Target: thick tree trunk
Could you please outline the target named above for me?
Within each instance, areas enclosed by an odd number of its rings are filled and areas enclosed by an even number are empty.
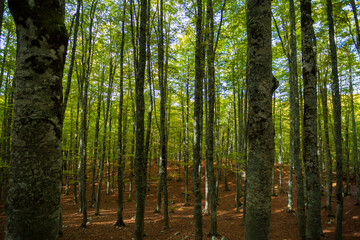
[[[271,177],[274,161],[274,128],[272,118],[272,95],[276,87],[273,80],[272,71],[271,30],[271,0],[248,0],[247,22],[248,44],[248,75],[247,84],[249,95],[249,160],[246,192],[245,240],[265,240],[270,238],[271,191]]]
[[[62,80],[67,40],[67,33],[64,23],[65,1],[24,1],[10,0],[8,4],[15,22],[17,34],[17,58],[14,82],[15,87],[14,100],[14,112],[12,136],[10,186],[7,199],[7,217],[5,235],[5,239],[58,239],[59,235],[61,179],[61,127]],[[50,19],[44,22],[43,19]]]
[[[301,7],[302,55],[303,67],[304,89],[304,120],[303,153],[306,181],[306,185],[308,200],[308,208],[306,222],[306,239],[311,240],[320,239],[321,229],[321,215],[320,217],[321,203],[319,169],[317,155],[317,127],[316,118],[317,114],[316,93],[316,66],[315,53],[313,49],[313,21],[311,17],[311,0],[301,0]]]

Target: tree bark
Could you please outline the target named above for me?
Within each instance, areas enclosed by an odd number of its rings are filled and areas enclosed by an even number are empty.
[[[340,240],[342,239],[342,231],[343,209],[343,185],[342,181],[343,177],[342,162],[343,158],[342,154],[342,144],[341,121],[341,103],[339,87],[338,71],[337,62],[337,49],[335,41],[334,24],[333,17],[332,0],[327,0],[327,12],[329,31],[329,37],[331,57],[332,76],[333,110],[334,128],[335,132],[334,137],[336,152],[336,199],[337,203],[336,212],[336,220],[335,239]]]
[[[201,194],[201,180],[199,172],[199,168],[201,163],[201,149],[202,127],[202,112],[203,104],[202,100],[203,96],[202,92],[203,90],[202,82],[204,73],[203,72],[203,45],[202,41],[203,37],[202,28],[202,0],[197,0],[196,38],[195,57],[195,92],[194,99],[195,97],[194,108],[194,133],[193,156],[193,166],[192,179],[193,183],[194,203],[195,236],[195,240],[201,240],[203,236],[203,232],[202,225],[203,227],[201,204],[202,195]]]
[[[110,67],[109,72],[110,70],[109,77],[109,81],[107,95],[106,106],[103,130],[102,149],[102,153],[99,165],[99,169],[98,184],[96,197],[95,214],[96,215],[100,215],[100,207],[101,191],[103,175],[104,166],[106,153],[106,147],[107,127],[109,115],[109,111],[111,102],[110,102],[112,94],[113,81],[116,67],[113,67],[112,58],[110,60]]]
[[[305,205],[304,198],[304,181],[302,165],[300,157],[300,125],[299,102],[298,83],[297,60],[297,54],[296,31],[296,24],[295,11],[294,0],[289,0],[291,33],[290,36],[291,40],[290,47],[290,111],[290,155],[291,161],[295,166],[296,185],[297,193],[297,217],[299,230],[299,234],[301,239],[305,239],[306,235]]]
[[[315,53],[313,49],[313,21],[311,17],[311,0],[301,0],[301,7],[302,55],[303,68],[304,90],[304,118],[303,149],[303,153],[306,181],[306,185],[308,200],[308,208],[306,222],[306,239],[310,240],[315,239],[320,239],[321,229],[321,215],[320,217],[321,203],[319,171],[317,155],[317,129],[316,118],[317,114],[316,93],[316,70]]]
[[[59,235],[61,179],[61,127],[62,80],[67,40],[67,33],[64,23],[65,1],[26,1],[10,0],[8,4],[16,25],[17,37],[17,54],[16,69],[14,81],[15,88],[14,99],[14,112],[12,136],[10,186],[7,201],[7,217],[5,235],[5,239],[58,239]]]
[[[272,69],[271,30],[271,0],[248,0],[247,24],[248,44],[248,74],[247,85],[249,93],[249,114],[248,118],[249,130],[249,160],[246,192],[245,240],[265,240],[270,238],[271,191],[271,178],[274,161],[274,128],[272,118],[272,95],[276,87],[273,80]]]
[[[146,60],[146,41],[147,11],[147,0],[141,0],[140,25],[139,47],[139,51],[138,68],[136,68],[136,81],[135,86],[136,100],[135,129],[136,127],[135,144],[135,180],[137,192],[136,197],[136,208],[135,231],[135,240],[139,240],[143,239],[144,231],[144,225],[146,182],[146,176],[147,164],[144,159],[144,115],[145,111],[144,94],[144,84]]]
[[[358,158],[357,139],[357,132],[356,127],[355,110],[354,102],[353,91],[352,76],[350,73],[350,84],[351,104],[351,109],[352,127],[353,147],[353,158],[355,173],[355,177],[357,193],[356,200],[356,205],[360,206],[360,182],[359,163]]]
[[[207,0],[207,20],[209,28],[208,27],[207,56],[208,83],[208,112],[207,123],[206,146],[207,144],[206,158],[207,170],[209,182],[211,201],[210,199],[211,207],[211,226],[209,236],[217,236],[217,199],[215,186],[214,165],[214,134],[215,96],[215,70],[214,63],[215,59],[214,46],[214,33],[213,0]]]
[[[101,77],[101,81],[98,92],[97,112],[96,119],[95,128],[94,147],[94,158],[92,164],[92,184],[91,197],[91,201],[90,206],[94,206],[95,200],[96,200],[95,189],[96,173],[96,169],[98,157],[99,148],[98,144],[100,125],[100,119],[101,109],[102,97],[104,81],[104,69],[103,69]]]
[[[123,185],[124,187],[123,170],[125,165],[124,158],[125,153],[124,150],[123,122],[123,111],[124,89],[123,85],[124,75],[124,56],[125,34],[125,30],[126,10],[127,4],[126,0],[125,0],[123,4],[123,13],[121,27],[121,32],[120,55],[120,81],[119,85],[120,95],[119,104],[118,127],[118,146],[117,153],[118,153],[117,157],[118,185],[118,202],[117,219],[116,226],[125,226],[123,219]]]

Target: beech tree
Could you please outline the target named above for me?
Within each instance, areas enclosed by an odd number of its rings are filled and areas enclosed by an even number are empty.
[[[9,189],[7,201],[7,208],[6,239],[58,239],[59,235],[61,178],[61,134],[62,80],[67,42],[67,33],[64,23],[65,1],[24,1],[10,0],[8,3],[16,25],[17,35],[17,58],[15,78],[14,111],[11,154],[11,168]]]
[[[316,119],[317,115],[316,92],[316,70],[315,53],[313,49],[313,41],[314,37],[313,32],[313,26],[311,0],[301,0],[301,26],[302,38],[301,36],[302,46],[303,78],[304,82],[304,118],[303,127],[304,131],[303,142],[303,154],[306,179],[306,185],[308,200],[308,208],[306,222],[306,239],[320,239],[321,229],[321,220],[320,216],[321,204],[319,169],[317,154],[317,124]]]
[[[245,225],[245,240],[266,239],[270,239],[271,188],[271,180],[274,161],[274,128],[272,118],[272,96],[276,86],[272,73],[271,25],[271,0],[248,0],[247,24],[248,44],[248,74],[247,85],[249,93],[248,131],[249,141],[248,171],[247,175]]]

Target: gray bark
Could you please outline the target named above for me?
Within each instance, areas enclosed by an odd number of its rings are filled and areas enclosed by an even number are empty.
[[[358,19],[357,10],[355,2],[355,0],[350,0],[350,2],[353,12],[355,22],[356,30],[356,41],[355,45],[358,52],[360,55],[360,33]]]
[[[337,49],[335,41],[332,0],[327,0],[327,12],[329,31],[329,37],[331,57],[332,77],[332,89],[333,99],[332,97],[333,107],[334,130],[335,132],[334,137],[336,152],[336,212],[336,220],[335,239],[340,240],[342,239],[342,231],[343,209],[343,185],[342,181],[343,177],[342,162],[343,158],[342,145],[341,120],[341,103],[339,87],[339,83],[337,61]]]
[[[118,182],[117,180],[118,188],[118,204],[117,217],[116,226],[125,226],[123,219],[123,194],[124,180],[123,175],[124,175],[123,171],[125,166],[124,157],[125,153],[124,148],[124,144],[123,127],[123,111],[124,89],[123,85],[124,77],[124,56],[125,34],[125,28],[126,10],[127,4],[125,0],[124,2],[123,9],[123,13],[121,27],[121,32],[120,55],[120,81],[119,85],[120,95],[119,104],[118,127],[118,131],[117,162]]]
[[[143,239],[144,231],[144,225],[146,182],[146,176],[147,164],[144,157],[144,115],[145,111],[144,94],[144,84],[146,61],[146,41],[147,11],[147,0],[140,0],[141,7],[140,18],[139,57],[138,62],[136,70],[135,95],[136,103],[135,126],[136,133],[135,138],[135,170],[136,198],[136,208],[135,231],[135,240],[139,240]]]
[[[116,67],[114,67],[112,61],[112,57],[110,60],[109,79],[109,81],[107,95],[106,106],[104,122],[103,130],[102,149],[102,153],[99,165],[99,171],[97,192],[96,196],[95,215],[100,215],[100,209],[101,191],[103,175],[104,166],[106,153],[106,143],[107,131],[107,127],[109,116],[109,111],[111,102],[110,102],[112,94],[113,81]]]
[[[248,121],[249,127],[249,161],[247,177],[246,196],[245,229],[245,240],[265,240],[270,238],[271,191],[271,178],[274,161],[274,128],[272,118],[272,95],[276,87],[273,80],[272,71],[271,30],[271,0],[248,0],[247,24],[248,44],[248,74],[247,85],[249,93],[249,112]]]
[[[201,240],[203,236],[203,231],[202,226],[203,226],[201,206],[201,180],[199,172],[199,168],[201,163],[201,149],[202,127],[202,112],[203,104],[202,100],[203,96],[202,92],[203,90],[202,84],[204,72],[203,74],[203,46],[202,39],[203,39],[202,26],[202,0],[196,0],[197,8],[196,31],[195,63],[195,89],[194,116],[194,133],[193,156],[193,166],[192,179],[193,183],[194,203],[195,236],[195,240]]]
[[[98,142],[99,137],[100,123],[101,105],[102,101],[102,97],[104,81],[104,69],[103,69],[101,77],[101,82],[100,87],[98,83],[98,88],[99,86],[98,95],[97,110],[95,128],[94,147],[94,158],[92,164],[92,184],[91,197],[91,201],[90,206],[93,206],[95,202],[96,198],[95,191],[96,171],[97,162],[98,158],[99,146]]]
[[[207,21],[209,25],[208,31],[207,54],[208,85],[208,112],[207,123],[206,146],[207,144],[206,153],[206,161],[210,192],[211,197],[210,201],[211,205],[211,226],[209,236],[217,236],[217,199],[215,186],[214,165],[214,126],[215,104],[215,68],[214,63],[215,59],[214,44],[214,33],[213,0],[207,0]]]
[[[353,159],[355,171],[355,177],[357,193],[356,200],[356,205],[360,205],[360,182],[359,163],[358,157],[357,140],[356,122],[355,115],[355,110],[353,92],[352,77],[350,77],[350,84],[351,104],[351,113],[352,127],[353,147]]]
[[[290,47],[290,111],[290,155],[291,161],[295,166],[296,185],[297,193],[297,217],[299,230],[299,234],[301,239],[305,239],[306,235],[305,211],[304,192],[304,181],[302,165],[300,157],[300,125],[299,102],[298,84],[297,61],[296,24],[295,15],[295,11],[294,0],[289,0],[291,33],[290,36],[291,40]]]
[[[306,239],[310,240],[315,239],[320,239],[321,229],[321,215],[320,217],[321,203],[319,171],[317,152],[317,127],[316,118],[317,114],[316,93],[316,66],[315,53],[313,49],[313,21],[311,17],[311,0],[301,0],[301,7],[302,55],[303,68],[304,90],[304,103],[303,152],[304,164],[306,179],[306,185],[308,200],[308,208],[306,222]]]
[[[82,0],[77,0],[77,9],[75,15],[75,23],[74,30],[72,47],[71,52],[71,56],[69,68],[68,72],[68,76],[65,93],[64,94],[64,98],[62,106],[62,122],[64,121],[66,108],[70,91],[71,87],[71,83],[73,71],[75,60],[75,58],[77,43],[78,32],[80,20],[80,8],[82,4]]]
[[[8,3],[15,22],[17,33],[17,52],[16,69],[14,81],[15,88],[14,99],[14,112],[12,136],[10,186],[7,199],[7,215],[5,235],[5,239],[58,239],[59,235],[61,179],[61,127],[62,80],[67,40],[67,33],[64,23],[65,1],[24,1],[10,0]],[[50,19],[44,22],[43,19]]]

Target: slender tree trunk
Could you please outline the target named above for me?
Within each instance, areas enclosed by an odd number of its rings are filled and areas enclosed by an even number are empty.
[[[335,41],[334,24],[333,19],[332,0],[327,0],[327,11],[329,31],[329,36],[331,57],[332,75],[333,109],[334,129],[335,131],[334,138],[336,150],[336,200],[337,204],[336,211],[336,220],[335,239],[340,240],[342,239],[342,231],[343,209],[343,183],[342,181],[343,177],[342,162],[343,158],[342,154],[342,145],[341,122],[341,103],[339,87],[338,71],[337,62],[337,49]]]
[[[77,108],[76,122],[75,129],[75,145],[74,149],[76,149],[76,154],[74,154],[74,159],[73,170],[74,192],[74,203],[77,204],[78,202],[77,194],[78,178],[76,168],[77,170],[78,158],[78,144],[79,126],[79,114],[80,106],[80,102],[78,99]]]
[[[304,181],[302,165],[300,157],[300,125],[299,102],[298,82],[297,61],[297,54],[296,31],[296,22],[294,0],[289,0],[291,33],[290,38],[291,38],[290,65],[290,139],[290,167],[291,173],[289,177],[289,182],[292,177],[292,168],[294,163],[295,169],[297,196],[297,217],[299,230],[299,234],[301,239],[305,239],[306,237],[305,203],[304,200]],[[290,205],[288,210],[292,210],[292,206]],[[292,192],[292,185],[291,190]],[[290,193],[290,187],[289,190]]]
[[[151,132],[151,126],[153,107],[152,91],[151,86],[152,85],[151,80],[151,23],[150,25],[151,20],[150,19],[151,1],[147,1],[147,22],[148,20],[147,27],[147,56],[146,54],[147,60],[147,72],[148,90],[149,104],[148,108],[147,121],[147,128],[146,133],[144,150],[145,162],[148,162],[149,151]],[[150,189],[150,174],[151,162],[149,165],[149,170],[148,189]]]
[[[197,0],[197,9],[196,32],[195,62],[195,86],[194,119],[194,133],[193,156],[193,166],[192,179],[193,183],[194,203],[195,236],[195,240],[201,240],[203,236],[203,231],[202,226],[203,226],[201,206],[201,201],[202,197],[201,192],[201,180],[199,172],[199,168],[201,164],[201,149],[202,127],[202,110],[203,104],[202,100],[203,96],[202,92],[203,90],[202,83],[204,74],[203,71],[204,61],[202,53],[203,52],[202,41],[203,37],[202,28],[202,0]]]
[[[188,173],[189,155],[189,122],[190,108],[189,103],[190,99],[189,92],[189,75],[186,80],[186,118],[185,137],[185,154],[184,158],[185,164],[184,168],[185,188],[185,206],[189,206],[189,200],[188,183],[189,179],[188,178]]]
[[[136,68],[136,80],[135,84],[136,102],[136,107],[135,124],[136,128],[135,143],[135,170],[136,196],[136,207],[135,230],[135,240],[142,240],[144,233],[144,225],[146,182],[146,176],[147,164],[144,157],[144,115],[145,111],[144,94],[144,84],[146,61],[146,37],[147,15],[147,0],[141,0],[140,24],[139,51],[138,68]]]
[[[103,129],[102,150],[102,153],[99,165],[99,169],[98,184],[96,197],[95,214],[96,215],[100,215],[100,214],[101,192],[104,166],[106,153],[106,147],[107,127],[109,117],[109,113],[111,102],[110,102],[112,94],[113,81],[116,67],[113,67],[112,58],[110,60],[110,66],[109,81],[107,95],[106,106],[104,122]]]
[[[350,182],[349,165],[350,157],[349,138],[349,123],[350,119],[349,112],[348,99],[346,99],[345,114],[345,164],[346,180],[345,187],[346,185],[344,192],[344,196],[346,196],[350,195]]]
[[[209,27],[207,33],[208,33],[207,50],[207,59],[208,81],[208,109],[207,126],[206,143],[207,147],[206,156],[206,161],[207,169],[210,190],[211,200],[210,199],[211,207],[211,226],[209,236],[217,236],[217,199],[215,186],[214,165],[214,132],[215,98],[215,70],[214,63],[215,59],[214,46],[214,33],[213,0],[207,0],[207,21]]]
[[[350,3],[352,8],[355,21],[356,31],[356,40],[357,40],[355,44],[356,47],[359,54],[360,54],[360,33],[358,20],[357,9],[355,2],[355,0],[350,0]]]
[[[160,97],[160,162],[161,174],[160,179],[164,196],[164,229],[168,229],[169,227],[168,205],[167,192],[167,140],[166,133],[167,135],[166,122],[166,94],[167,96],[166,90],[167,86],[166,84],[166,80],[164,76],[164,50],[163,19],[163,0],[160,0],[160,5],[159,28],[159,48],[158,46],[159,52],[159,75]]]
[[[94,149],[94,158],[92,164],[92,185],[91,198],[91,202],[90,206],[94,206],[95,200],[96,200],[95,189],[96,174],[96,170],[98,155],[99,146],[98,145],[99,132],[100,128],[100,120],[102,96],[104,81],[104,70],[106,69],[103,69],[101,77],[101,82],[100,86],[98,85],[99,88],[98,93],[97,112],[96,118],[95,129]]]
[[[276,86],[272,73],[271,31],[271,0],[248,0],[247,23],[248,45],[248,78],[247,85],[249,93],[249,160],[246,192],[245,240],[265,240],[270,238],[271,191],[271,177],[274,160],[274,128],[272,118],[272,96]]]
[[[11,150],[11,169],[8,195],[7,200],[7,216],[5,234],[5,239],[59,239],[61,179],[62,154],[61,149],[61,115],[62,81],[67,41],[67,34],[64,22],[65,6],[65,1],[51,1],[51,3],[42,1],[29,2],[10,0],[8,4],[16,25],[17,35],[17,49],[16,70],[14,80],[15,91],[14,96],[14,111]],[[43,21],[43,19],[52,19],[52,21]]]
[[[127,3],[128,2],[124,1],[123,9],[123,13],[121,27],[121,32],[120,55],[120,81],[119,85],[120,95],[119,104],[118,127],[118,133],[117,160],[118,182],[117,180],[118,188],[118,204],[117,217],[116,226],[125,226],[123,219],[123,187],[124,185],[123,172],[125,164],[124,159],[125,152],[124,151],[124,146],[123,125],[123,114],[124,88],[123,84],[124,78],[124,56],[125,34],[125,29],[126,11]]]
[[[130,97],[132,101],[132,124],[133,136],[131,146],[130,168],[129,181],[129,192],[128,201],[131,201],[132,199],[133,186],[134,170],[134,162],[135,156],[134,158],[135,152],[135,140],[136,128],[134,120],[135,122],[136,113],[135,106],[135,102],[131,85],[131,81],[130,74],[129,75],[129,83],[130,89],[129,87]]]
[[[304,90],[304,113],[303,154],[306,179],[306,185],[308,200],[308,208],[306,222],[306,239],[310,240],[315,239],[320,239],[321,229],[321,218],[320,214],[321,206],[320,184],[318,164],[317,153],[317,131],[316,116],[317,112],[316,95],[316,66],[315,53],[313,49],[313,21],[311,17],[311,0],[301,0],[301,7],[302,54],[303,68]]]
[[[87,129],[88,95],[88,91],[90,79],[91,66],[92,46],[92,39],[93,23],[97,4],[97,0],[94,0],[91,5],[90,14],[89,39],[87,43],[88,49],[85,50],[87,51],[86,60],[82,63],[84,64],[83,68],[84,70],[80,85],[80,92],[81,114],[80,142],[79,148],[80,147],[78,174],[79,182],[79,191],[80,205],[80,209],[83,214],[82,222],[80,227],[86,228],[87,218],[87,211],[86,188],[86,177],[87,145]]]
[[[66,108],[70,91],[71,87],[71,83],[73,71],[75,60],[78,33],[80,20],[80,8],[82,4],[82,0],[77,0],[77,9],[75,15],[75,22],[73,39],[72,46],[70,63],[68,72],[68,76],[65,93],[64,94],[64,99],[62,105],[62,122],[64,121]]]
[[[355,118],[355,109],[354,102],[353,91],[352,76],[350,73],[350,84],[351,104],[351,109],[352,127],[353,147],[353,158],[355,173],[355,177],[357,193],[356,200],[356,205],[360,206],[360,182],[359,163],[358,158],[357,139],[356,121]]]

